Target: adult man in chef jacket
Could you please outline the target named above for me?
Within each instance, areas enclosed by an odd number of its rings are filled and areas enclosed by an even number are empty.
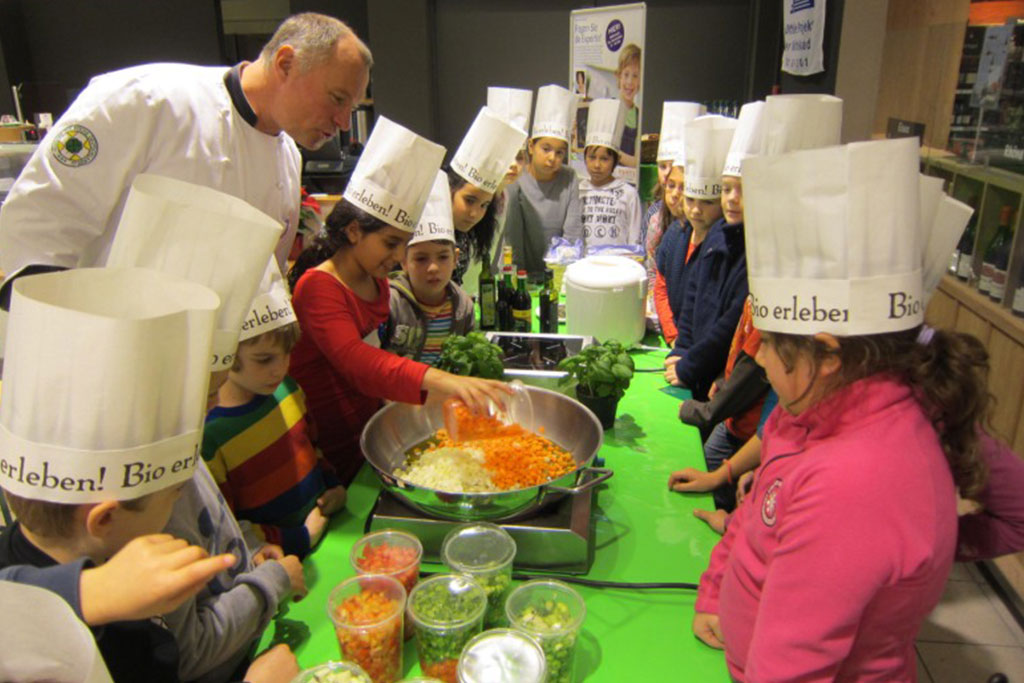
[[[12,279],[25,274],[104,264],[133,179],[142,172],[172,177],[235,195],[282,223],[285,229],[274,254],[282,267],[298,226],[301,158],[295,143],[314,150],[350,125],[351,110],[364,98],[373,58],[365,44],[340,20],[308,12],[286,19],[255,60],[230,67],[204,67],[180,64],[148,64],[96,76],[53,127],[18,178],[0,210],[0,270],[7,276],[0,292],[0,305],[6,310]]]

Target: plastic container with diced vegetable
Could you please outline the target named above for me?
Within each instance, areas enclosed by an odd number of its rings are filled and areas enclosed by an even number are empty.
[[[457,667],[459,657],[466,643],[482,630],[482,620],[487,604],[486,594],[481,586],[472,578],[464,575],[444,574],[434,576],[419,583],[410,595],[409,610],[415,633],[421,669],[424,675],[435,677],[448,683],[457,683]]]
[[[501,628],[485,631],[473,638],[465,647],[460,658],[458,668],[458,683],[543,683],[546,679],[546,659],[543,650],[534,638],[521,631]]]
[[[292,683],[372,683],[371,678],[360,666],[351,662],[328,662],[303,671],[290,682]]]
[[[546,656],[549,683],[570,683],[573,679],[576,642],[586,614],[586,605],[579,593],[565,583],[553,580],[537,580],[524,583],[511,592],[506,603],[506,613],[511,627],[529,634],[540,644]]]
[[[401,582],[407,593],[411,592],[418,580],[423,548],[418,538],[412,534],[390,529],[366,534],[354,544],[350,553],[350,562],[357,574],[379,573],[392,576]]]
[[[350,578],[339,584],[329,595],[327,610],[335,629],[342,658],[357,663],[370,677],[374,683],[393,683],[402,677],[403,619],[407,593],[401,583],[394,577],[382,574],[367,574]]]
[[[488,606],[484,616],[484,629],[506,624],[505,603],[511,588],[513,564],[516,552],[516,543],[509,533],[500,526],[485,521],[455,527],[446,535],[441,548],[441,560],[454,573],[471,575],[487,593]]]

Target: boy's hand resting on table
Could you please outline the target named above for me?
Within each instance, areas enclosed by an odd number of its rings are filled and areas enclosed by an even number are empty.
[[[676,373],[675,365],[679,362],[681,356],[668,356],[664,362],[665,370],[664,376],[666,381],[674,386],[681,386],[682,384]]]
[[[320,507],[314,506],[307,516],[304,524],[309,536],[309,542],[310,548],[314,547],[321,539],[326,529],[329,519],[321,511]]]
[[[296,602],[304,597],[307,591],[302,565],[298,557],[294,555],[289,555],[282,558],[278,561],[286,571],[290,579],[293,598]]]
[[[708,524],[711,529],[720,535],[725,533],[726,524],[729,514],[724,510],[710,510],[696,509],[692,512],[694,516]]]
[[[715,614],[703,613],[699,612],[695,614],[692,626],[692,630],[696,637],[709,646],[718,649],[724,649],[724,643],[720,627],[719,615]]]
[[[347,500],[347,491],[345,487],[340,485],[326,490],[317,500],[317,506],[323,515],[329,516],[343,509]]]
[[[140,620],[171,612],[196,593],[218,573],[231,567],[237,560],[232,554],[225,554],[210,558],[203,549],[166,534],[153,534],[133,539],[102,565],[82,571],[80,581],[80,603],[84,621],[92,627],[116,621]]]
[[[255,658],[247,670],[245,676],[246,683],[286,683],[294,679],[300,671],[297,660],[287,644],[279,644]]]
[[[719,474],[719,469],[712,472],[707,472],[691,468],[685,468],[671,473],[668,480],[668,488],[673,491],[694,493],[712,491],[725,483],[725,477]]]

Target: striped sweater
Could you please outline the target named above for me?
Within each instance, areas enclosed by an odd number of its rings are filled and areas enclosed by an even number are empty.
[[[201,451],[212,474],[236,517],[257,524],[268,542],[281,545],[285,553],[303,556],[309,552],[309,538],[304,522],[320,494],[339,483],[331,467],[318,454],[311,441],[304,394],[292,377],[286,377],[273,394],[257,397],[244,405],[233,407],[214,407],[207,416]]]

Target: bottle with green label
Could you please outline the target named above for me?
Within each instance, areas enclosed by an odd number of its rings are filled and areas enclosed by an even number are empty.
[[[512,298],[512,303],[513,331],[518,332],[531,332],[532,326],[532,300],[527,288],[527,272],[524,270],[519,270],[517,275],[518,279],[517,287]]]
[[[1012,235],[1010,226],[1013,210],[1011,206],[1003,206],[1000,213],[999,223],[996,232],[984,254],[979,290],[996,301],[1002,301],[1005,293]]]
[[[540,310],[540,332],[553,334],[558,332],[558,293],[554,291],[553,282],[553,272],[550,268],[546,268],[544,272],[544,283],[538,295],[538,303]]]
[[[490,269],[489,250],[484,249],[481,270],[478,280],[478,291],[480,310],[480,329],[485,332],[495,330],[497,326],[496,291],[496,284],[494,276]]]

